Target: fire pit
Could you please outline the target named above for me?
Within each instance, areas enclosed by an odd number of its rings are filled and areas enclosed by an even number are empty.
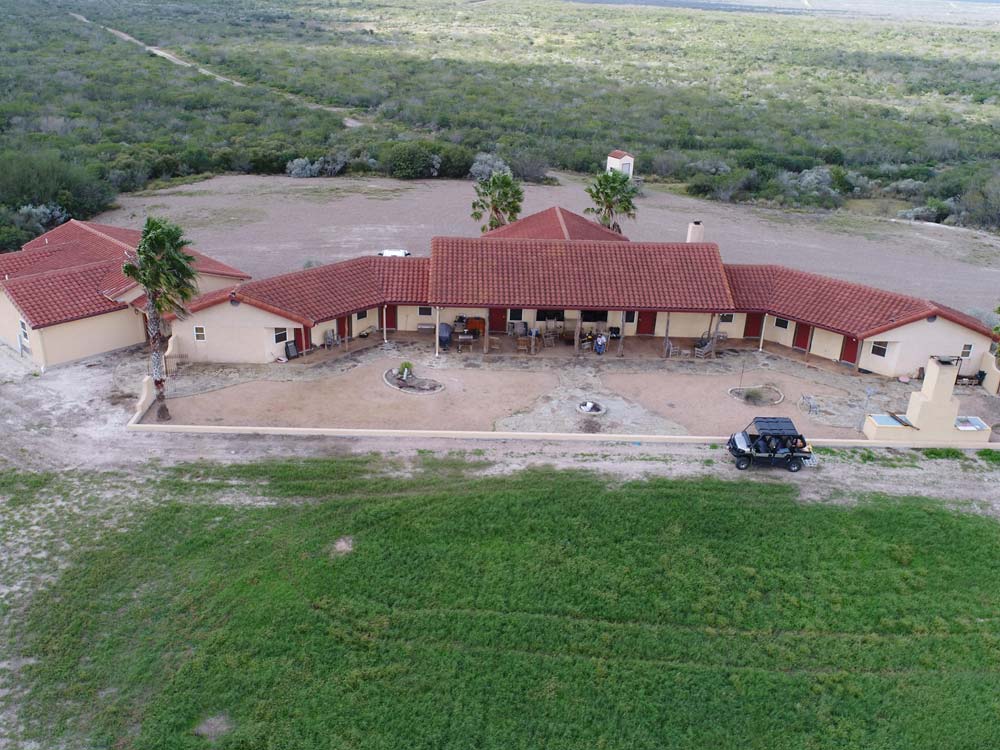
[[[606,410],[604,406],[597,402],[588,400],[578,404],[577,408],[582,413],[593,416],[605,414]]]

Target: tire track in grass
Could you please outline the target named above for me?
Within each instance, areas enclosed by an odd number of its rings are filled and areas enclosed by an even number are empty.
[[[150,53],[181,67],[192,69],[219,82],[231,85],[238,88],[246,88],[249,84],[234,78],[228,77],[180,57],[168,50],[148,44],[120,30],[99,24],[78,13],[69,12],[69,16],[82,23],[95,26],[104,30],[121,40],[135,45]],[[258,84],[274,95],[311,110],[320,110],[341,115],[344,126],[348,128],[362,127],[366,123],[345,114],[349,109],[311,102],[297,95],[262,84]]]

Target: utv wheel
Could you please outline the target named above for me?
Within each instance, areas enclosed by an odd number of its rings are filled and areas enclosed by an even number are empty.
[[[735,459],[735,465],[736,469],[741,470],[745,470],[750,467],[751,461],[749,457],[742,456]]]
[[[787,464],[787,468],[789,471],[794,473],[800,471],[803,465],[802,459],[796,457],[790,459]]]

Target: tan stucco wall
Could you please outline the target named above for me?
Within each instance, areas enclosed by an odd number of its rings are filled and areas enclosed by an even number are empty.
[[[1000,393],[1000,366],[998,366],[997,359],[992,353],[984,352],[981,358],[980,364],[980,368],[986,372],[986,376],[983,383],[983,388],[993,395]]]
[[[195,313],[183,320],[175,321],[172,326],[173,336],[177,339],[176,352],[180,360],[207,362],[259,363],[271,362],[284,354],[284,343],[274,343],[274,328],[288,328],[288,340],[294,341],[294,328],[302,328],[301,324],[244,303],[240,305],[220,304]],[[194,341],[194,330],[195,326],[205,326],[206,341]]]
[[[764,329],[764,340],[775,342],[781,345],[791,347],[793,342],[795,329],[796,325],[794,321],[789,320],[787,329],[778,328],[775,324],[776,319],[773,315],[768,315],[765,322]]]
[[[219,276],[208,274],[199,274],[196,280],[196,283],[200,294],[202,294],[224,288],[231,287],[240,283],[240,280],[231,277]]]
[[[810,354],[832,360],[838,360],[842,352],[843,340],[843,335],[822,329],[814,327],[812,343],[810,349]]]
[[[860,367],[886,376],[915,375],[931,355],[959,355],[964,344],[973,344],[974,348],[970,357],[964,361],[960,370],[961,375],[973,375],[980,369],[982,353],[989,350],[991,342],[989,338],[938,316],[933,322],[922,320],[879,334],[864,342],[861,348]],[[885,358],[871,355],[872,342],[877,340],[890,342]]]
[[[142,316],[131,309],[126,309],[40,329],[38,332],[44,361],[39,364],[46,367],[73,361],[97,354],[143,343],[145,339]]]
[[[20,313],[5,292],[0,292],[0,342],[15,351],[19,351],[18,342]]]
[[[675,313],[670,313],[669,334],[671,338],[697,338],[707,331],[711,330],[710,325],[714,328],[714,320],[710,313]],[[661,311],[657,316],[654,334],[659,337],[665,336],[667,332],[667,313]]]
[[[435,317],[433,313],[433,307],[431,307],[431,315],[423,316],[418,315],[419,306],[397,306],[397,330],[402,331],[416,331],[418,324],[426,323],[434,325]]]

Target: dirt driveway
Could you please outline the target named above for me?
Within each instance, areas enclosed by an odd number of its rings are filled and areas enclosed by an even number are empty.
[[[120,208],[101,215],[97,221],[138,228],[149,212],[179,221],[200,250],[260,277],[301,269],[306,262],[328,262],[400,246],[420,256],[429,253],[430,239],[436,235],[475,236],[479,225],[468,216],[473,195],[471,182],[446,180],[406,182],[382,178],[297,179],[284,177],[227,176],[143,195],[120,195]],[[706,239],[718,243],[726,262],[779,263],[937,300],[967,311],[994,309],[1000,287],[1000,238],[985,233],[939,226],[890,221],[843,212],[810,214],[717,203],[694,199],[647,186],[646,196],[638,200],[638,221],[625,224],[625,232],[636,241],[684,241],[688,222],[698,219],[706,223]],[[561,175],[559,186],[525,186],[524,214],[557,205],[580,212],[589,205],[581,176]]]

